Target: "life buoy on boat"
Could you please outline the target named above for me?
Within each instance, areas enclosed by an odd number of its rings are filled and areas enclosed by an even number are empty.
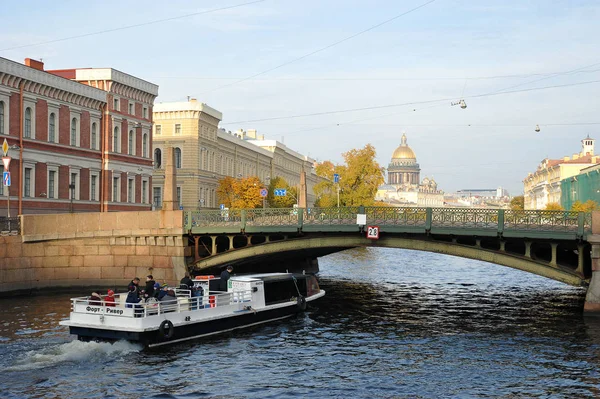
[[[307,304],[306,300],[304,296],[300,295],[297,299],[297,305],[298,309],[302,311],[306,310],[307,306]]]
[[[159,328],[159,332],[162,336],[162,337],[166,339],[170,339],[173,336],[174,332],[174,328],[173,323],[169,320],[165,320],[160,324]]]

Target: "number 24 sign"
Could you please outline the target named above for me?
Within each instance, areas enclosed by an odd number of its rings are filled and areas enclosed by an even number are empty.
[[[379,239],[379,227],[377,226],[368,226],[367,229],[367,238],[372,239]]]

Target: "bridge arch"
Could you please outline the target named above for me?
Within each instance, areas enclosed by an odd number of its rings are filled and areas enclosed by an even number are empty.
[[[524,271],[575,286],[586,285],[587,281],[584,276],[581,258],[576,268],[570,268],[540,259],[533,259],[529,248],[524,255],[506,252],[502,244],[499,249],[487,248],[479,242],[475,245],[467,245],[452,241],[443,241],[413,237],[391,236],[381,238],[375,241],[369,240],[362,236],[342,234],[310,237],[300,237],[276,241],[269,241],[259,245],[251,245],[217,254],[197,261],[195,267],[199,271],[215,268],[226,263],[240,264],[279,259],[283,260],[290,256],[310,258],[315,258],[350,248],[361,247],[382,247],[417,250],[437,253],[484,261]]]

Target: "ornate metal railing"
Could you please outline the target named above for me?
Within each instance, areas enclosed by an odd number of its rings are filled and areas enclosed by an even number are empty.
[[[10,234],[19,234],[21,230],[20,229],[20,218],[18,217],[10,217],[12,218],[4,217],[0,217],[0,231],[5,234],[9,233]]]
[[[461,234],[508,235],[550,235],[561,233],[565,237],[581,238],[591,232],[592,214],[566,211],[519,211],[495,209],[437,208],[409,207],[335,207],[333,208],[282,208],[227,210],[205,210],[185,212],[185,226],[188,231],[193,230],[197,232],[240,232],[250,228],[254,231],[260,231],[261,227],[273,231],[279,228],[285,228],[280,231],[304,230],[309,231],[359,231],[357,215],[365,215],[367,225],[378,225],[381,232],[409,232]]]

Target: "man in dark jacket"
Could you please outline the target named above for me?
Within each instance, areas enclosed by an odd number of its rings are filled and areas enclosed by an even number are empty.
[[[139,296],[139,285],[140,279],[137,277],[136,277],[128,284],[127,291],[130,292],[135,289],[136,292]]]
[[[232,272],[233,272],[233,268],[230,264],[221,274],[220,276],[219,289],[221,291],[227,291],[227,284]]]
[[[190,277],[189,273],[187,272],[186,271],[184,278],[181,279],[180,284],[180,288],[185,289],[189,289],[190,291],[193,287],[193,281]],[[183,287],[184,284],[187,287]]]
[[[154,296],[154,288],[155,282],[152,275],[148,275],[146,278],[146,283],[144,293],[144,297],[146,298],[150,298]]]

